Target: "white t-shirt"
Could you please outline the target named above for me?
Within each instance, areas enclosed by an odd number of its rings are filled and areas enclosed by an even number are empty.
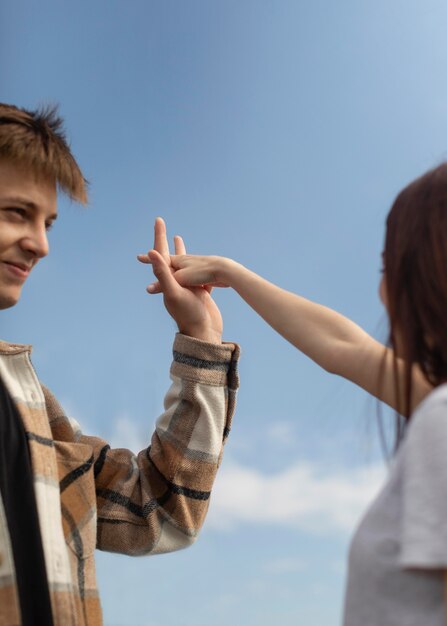
[[[406,434],[390,467],[389,479],[361,521],[352,539],[349,555],[348,576],[345,600],[344,626],[445,626],[444,575],[443,570],[447,570],[447,384],[443,384],[432,391],[416,409],[409,424]]]

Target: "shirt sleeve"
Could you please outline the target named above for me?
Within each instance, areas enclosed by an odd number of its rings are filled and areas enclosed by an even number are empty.
[[[410,423],[406,439],[403,443],[403,470],[402,475],[403,485],[402,492],[401,547],[400,562],[403,567],[413,568],[440,569],[447,568],[447,398],[446,389],[437,388],[417,409]]]
[[[238,383],[237,367],[239,348],[236,344],[226,343],[216,345],[178,334],[174,343],[171,376],[172,383],[165,397],[164,411],[156,421],[156,427],[148,447],[136,455],[128,449],[113,449],[101,438],[75,433],[75,442],[90,445],[93,451],[92,466],[93,491],[96,495],[97,523],[97,549],[136,555],[163,553],[185,548],[194,541],[204,521],[215,476],[221,460],[224,444],[230,432]],[[57,427],[62,434],[62,428],[55,419],[53,433]],[[57,410],[49,410],[56,415]]]

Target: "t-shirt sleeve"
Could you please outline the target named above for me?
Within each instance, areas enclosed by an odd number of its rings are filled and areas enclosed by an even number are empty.
[[[400,565],[404,567],[412,568],[439,569],[447,568],[447,395],[440,390],[433,392],[434,396],[426,400],[415,413],[410,424],[406,438],[403,443],[402,502]]]

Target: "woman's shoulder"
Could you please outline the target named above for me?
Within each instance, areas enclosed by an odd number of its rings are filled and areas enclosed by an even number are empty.
[[[426,431],[429,432],[431,438],[435,437],[439,434],[447,432],[447,382],[434,388],[415,409],[410,420],[408,437],[411,437],[411,432],[414,436]]]
[[[432,391],[417,405],[412,415],[412,419],[415,419],[419,414],[423,414],[428,412],[432,410],[447,404],[447,383],[444,383],[432,389]]]

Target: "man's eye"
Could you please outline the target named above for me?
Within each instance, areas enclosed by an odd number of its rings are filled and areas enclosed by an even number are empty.
[[[11,207],[6,210],[8,211],[16,214],[22,218],[25,218],[26,216],[26,210],[22,208],[18,207]]]
[[[46,223],[45,227],[47,232],[48,232],[53,228],[54,224],[54,222],[49,222],[51,223]]]

